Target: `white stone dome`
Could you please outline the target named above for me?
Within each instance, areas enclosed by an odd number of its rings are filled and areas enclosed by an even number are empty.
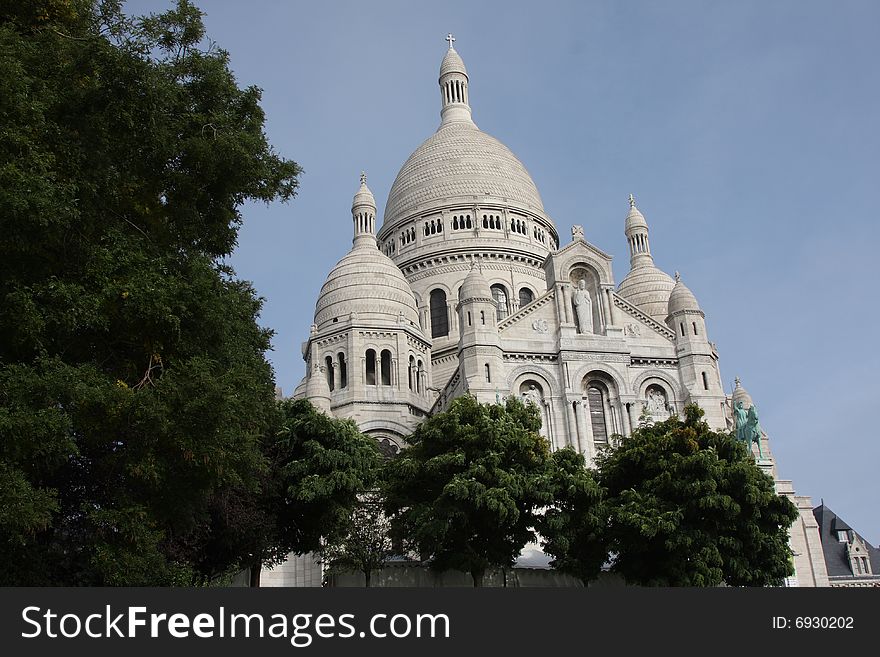
[[[671,315],[684,310],[689,310],[700,311],[700,306],[695,296],[687,286],[676,275],[676,282],[669,296],[668,305],[668,314]]]
[[[342,258],[330,272],[320,292],[316,305],[314,321],[319,331],[335,323],[347,320],[352,313],[356,313],[357,320],[397,325],[402,312],[405,322],[419,330],[417,306],[412,291],[400,270],[390,259],[378,250],[374,238],[355,243],[351,251]]]
[[[742,387],[740,379],[737,377],[735,380],[735,388],[732,394],[732,398],[731,400],[734,408],[736,408],[737,403],[741,401],[745,409],[749,409],[754,405],[751,397],[747,390],[743,387]]]
[[[469,273],[463,282],[459,291],[459,303],[463,303],[474,300],[492,301],[492,293],[489,285],[479,268],[478,264],[474,263]]]
[[[482,202],[495,202],[544,215],[543,204],[537,188],[526,168],[508,148],[495,138],[481,131],[471,121],[452,121],[441,125],[437,132],[420,145],[402,166],[390,190],[384,216],[383,230],[400,220],[426,209],[457,203],[478,204]]]
[[[454,48],[450,47],[447,51],[441,63],[440,72],[439,74],[441,78],[445,75],[451,73],[459,73],[466,76],[467,72],[463,60]]]
[[[652,265],[644,265],[633,268],[621,282],[618,288],[618,294],[623,298],[662,324],[667,316],[669,297],[675,283],[669,275]]]

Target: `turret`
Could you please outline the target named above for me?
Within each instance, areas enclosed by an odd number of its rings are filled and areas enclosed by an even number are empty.
[[[441,95],[441,125],[455,121],[464,121],[471,122],[471,110],[468,98],[468,75],[463,61],[452,45],[455,39],[450,33],[446,38],[449,44],[448,50],[441,64],[439,79]]]
[[[705,320],[705,315],[691,290],[682,282],[680,274],[675,272],[675,284],[669,296],[666,324],[675,334],[676,353],[681,380],[688,392],[688,401],[699,405],[705,411],[707,423],[716,428],[723,428],[727,425],[724,409],[724,394],[718,366],[718,356],[708,339]]]
[[[360,178],[360,188],[353,197],[352,206],[352,216],[354,232],[353,242],[355,246],[370,246],[376,249],[375,222],[377,211],[374,197],[367,185],[366,173],[362,172]]]
[[[468,390],[482,401],[488,402],[495,401],[495,390],[504,385],[501,380],[502,368],[502,352],[496,322],[496,305],[493,299],[490,287],[482,273],[480,261],[475,260],[460,289],[457,310],[459,317],[460,334],[459,341],[459,359],[462,377],[466,380]]]

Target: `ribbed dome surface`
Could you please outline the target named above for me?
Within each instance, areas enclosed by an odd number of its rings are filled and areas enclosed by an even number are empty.
[[[347,319],[351,312],[356,312],[359,320],[377,320],[397,324],[401,311],[406,322],[418,327],[418,314],[415,299],[409,285],[396,265],[376,248],[374,239],[370,238],[366,242],[356,245],[330,272],[321,290],[316,304],[315,323],[319,331],[333,323],[334,317],[340,321]]]
[[[410,156],[400,170],[390,190],[385,210],[383,229],[423,209],[455,202],[481,202],[487,194],[496,202],[534,211],[543,214],[543,207],[539,192],[527,170],[511,151],[498,140],[481,131],[471,121],[454,121],[443,125]]]
[[[696,298],[687,286],[680,280],[678,280],[669,296],[668,305],[668,314],[670,315],[683,310],[701,310]]]
[[[446,74],[455,72],[467,75],[466,69],[463,60],[454,48],[449,48],[446,53],[442,61],[439,74],[441,78]]]
[[[753,405],[753,401],[750,395],[745,388],[742,387],[739,378],[737,378],[735,384],[735,388],[732,394],[732,398],[731,400],[734,408],[736,408],[736,404],[741,401],[743,402],[743,408],[748,409]]]
[[[617,293],[623,298],[643,311],[657,321],[663,324],[667,315],[669,297],[675,283],[671,277],[652,265],[633,268],[620,283]]]
[[[463,282],[459,292],[459,299],[461,303],[474,299],[492,300],[491,288],[483,275],[477,266],[473,266],[468,275]]]

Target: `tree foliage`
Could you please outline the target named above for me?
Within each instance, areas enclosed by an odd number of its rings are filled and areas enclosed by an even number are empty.
[[[210,520],[204,525],[204,538],[192,546],[192,557],[204,575],[219,572],[225,564],[234,563],[239,568],[251,568],[251,583],[258,586],[260,567],[280,564],[289,553],[301,554],[320,551],[325,541],[335,542],[350,531],[352,512],[359,503],[359,495],[376,483],[382,459],[374,440],[360,433],[352,421],[333,418],[321,413],[305,400],[278,402],[278,411],[263,447],[269,466],[263,475],[260,487],[254,491],[235,487],[221,491],[212,499]]]
[[[435,415],[422,423],[408,439],[410,446],[390,464],[387,485],[388,508],[392,515],[392,533],[438,570],[459,569],[472,574],[475,586],[479,586],[487,568],[511,566],[527,542],[535,540],[538,510],[552,499],[552,461],[546,440],[539,435],[540,421],[537,410],[509,397],[505,404],[483,405],[468,395],[455,400],[447,411]]]
[[[298,165],[277,155],[265,140],[259,89],[237,87],[224,51],[206,45],[199,11],[185,0],[164,14],[131,20],[121,14],[120,3],[83,0],[23,0],[0,8],[0,413],[0,550],[8,584],[157,584],[190,582],[198,571],[191,557],[214,507],[231,491],[257,492],[270,466],[261,448],[275,412],[273,375],[264,355],[271,334],[257,325],[260,302],[249,284],[238,280],[222,260],[234,248],[244,200],[290,199],[296,192]]]
[[[541,514],[539,525],[543,551],[552,557],[551,566],[561,571],[572,574],[586,584],[597,578],[608,557],[606,531],[606,510],[602,490],[596,482],[592,470],[586,468],[584,456],[569,447],[553,452],[552,456],[554,464],[552,475],[553,500]]]
[[[713,432],[702,419],[703,411],[694,405],[686,407],[684,421],[677,417],[637,430],[597,457],[598,482],[605,490],[608,513],[608,540],[613,559],[612,570],[623,576],[627,582],[649,586],[716,586],[722,583],[737,586],[759,586],[778,585],[793,572],[787,530],[798,516],[793,502],[775,493],[773,480],[756,465],[744,446],[727,433]]]
[[[338,534],[327,539],[321,549],[321,555],[330,575],[355,571],[363,573],[366,587],[370,587],[373,573],[381,569],[393,552],[390,520],[384,511],[384,499],[379,490],[373,490],[361,494],[356,504],[353,508],[345,530]]]

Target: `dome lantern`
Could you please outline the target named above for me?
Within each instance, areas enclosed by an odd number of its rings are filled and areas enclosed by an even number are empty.
[[[360,187],[354,196],[352,204],[352,216],[354,228],[354,246],[362,245],[376,247],[375,232],[375,220],[377,211],[374,197],[367,185],[366,173],[362,171],[360,178]]]
[[[449,46],[440,66],[439,82],[441,93],[441,124],[457,121],[471,122],[471,111],[468,98],[468,84],[469,80],[463,60],[452,45],[456,38],[452,34],[448,34],[446,38]]]

